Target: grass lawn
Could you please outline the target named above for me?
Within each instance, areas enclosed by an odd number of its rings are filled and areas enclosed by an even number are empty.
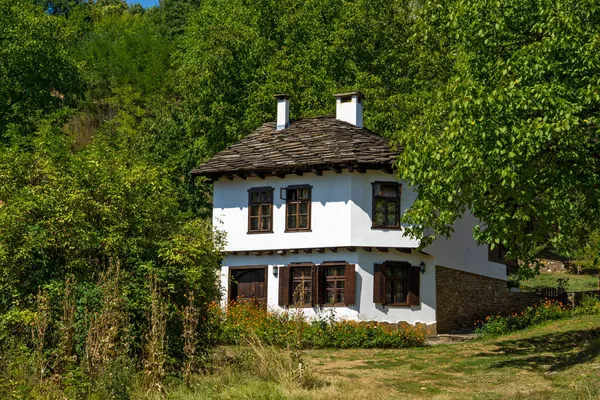
[[[314,350],[303,353],[312,371],[322,378],[324,384],[312,389],[227,374],[202,378],[193,388],[172,392],[169,398],[181,400],[222,399],[424,399],[600,399],[600,318],[592,316],[557,321],[503,337],[450,345],[442,345],[426,348],[387,350]]]
[[[557,279],[562,278],[568,278],[567,291],[581,291],[594,290],[598,289],[598,275],[581,275],[562,273],[543,273],[543,272],[531,279],[521,282],[521,291],[533,291],[540,288],[547,287],[557,287]]]

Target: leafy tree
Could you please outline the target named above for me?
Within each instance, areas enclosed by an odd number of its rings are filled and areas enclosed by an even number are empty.
[[[60,20],[44,13],[41,7],[36,7],[30,0],[0,0],[0,99],[0,140],[13,136],[24,134],[27,129],[21,129],[23,124],[30,128],[39,116],[73,103],[81,89],[81,81],[78,69],[67,49],[67,31]]]
[[[579,247],[597,225],[599,205],[598,144],[600,61],[600,7],[595,1],[545,0],[506,1],[461,0],[439,3],[430,2],[423,10],[421,35],[425,43],[431,35],[448,35],[454,57],[452,75],[429,102],[426,112],[397,137],[406,147],[399,161],[400,175],[418,186],[418,200],[405,217],[405,222],[413,224],[412,233],[421,234],[430,226],[440,235],[451,234],[450,225],[468,209],[484,223],[475,230],[475,237],[483,242],[508,246],[512,256],[530,260],[542,248],[550,247],[565,254]]]

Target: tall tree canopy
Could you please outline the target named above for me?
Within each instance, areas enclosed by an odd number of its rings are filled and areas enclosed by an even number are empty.
[[[23,131],[24,125],[31,128],[36,118],[71,103],[81,90],[81,82],[77,66],[68,49],[68,30],[62,21],[45,13],[41,7],[35,6],[30,0],[0,0],[0,140]]]
[[[398,136],[406,148],[399,161],[400,175],[418,186],[419,198],[404,220],[413,224],[413,233],[422,234],[425,227],[434,227],[437,234],[448,234],[453,221],[469,208],[483,223],[475,232],[477,238],[488,243],[502,243],[511,249],[514,256],[531,258],[542,248],[549,247],[567,254],[583,244],[591,231],[597,228],[600,195],[598,174],[600,98],[600,6],[596,1],[548,0],[516,1],[461,0],[429,3],[423,11],[422,40],[441,34],[452,39],[452,51],[455,56],[452,76],[431,101],[422,116]]]

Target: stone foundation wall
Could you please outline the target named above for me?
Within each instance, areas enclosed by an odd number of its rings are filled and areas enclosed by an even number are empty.
[[[487,315],[494,314],[506,308],[507,298],[507,281],[444,267],[436,266],[436,316],[438,333],[446,333],[472,329],[475,321],[483,318]]]
[[[532,292],[507,292],[507,281],[444,267],[436,266],[436,325],[438,333],[447,333],[464,331],[473,329],[475,321],[484,319],[486,315],[499,314],[505,315],[523,310],[527,307],[541,302],[545,299],[540,293]],[[578,305],[584,295],[589,294],[600,297],[600,290],[594,291],[571,293],[567,293],[568,300],[565,305],[571,307]]]

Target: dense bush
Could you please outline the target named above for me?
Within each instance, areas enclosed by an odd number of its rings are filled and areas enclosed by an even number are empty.
[[[299,309],[283,312],[271,312],[250,303],[242,303],[230,302],[226,310],[214,303],[209,308],[209,325],[216,341],[222,344],[241,344],[250,337],[256,336],[263,342],[279,347],[316,348],[397,348],[417,346],[423,346],[425,342],[425,334],[422,330],[407,324],[403,329],[393,329],[374,322],[361,322],[336,319],[334,313],[323,313],[315,319],[310,319]]]
[[[564,307],[562,303],[548,300],[543,303],[528,307],[520,313],[514,313],[508,316],[496,315],[488,316],[482,321],[475,322],[477,333],[482,336],[493,336],[500,335],[523,329],[543,322],[567,317],[571,315],[570,311]]]
[[[583,297],[580,303],[574,311],[574,315],[600,315],[600,298],[592,295],[587,294],[583,296]]]

